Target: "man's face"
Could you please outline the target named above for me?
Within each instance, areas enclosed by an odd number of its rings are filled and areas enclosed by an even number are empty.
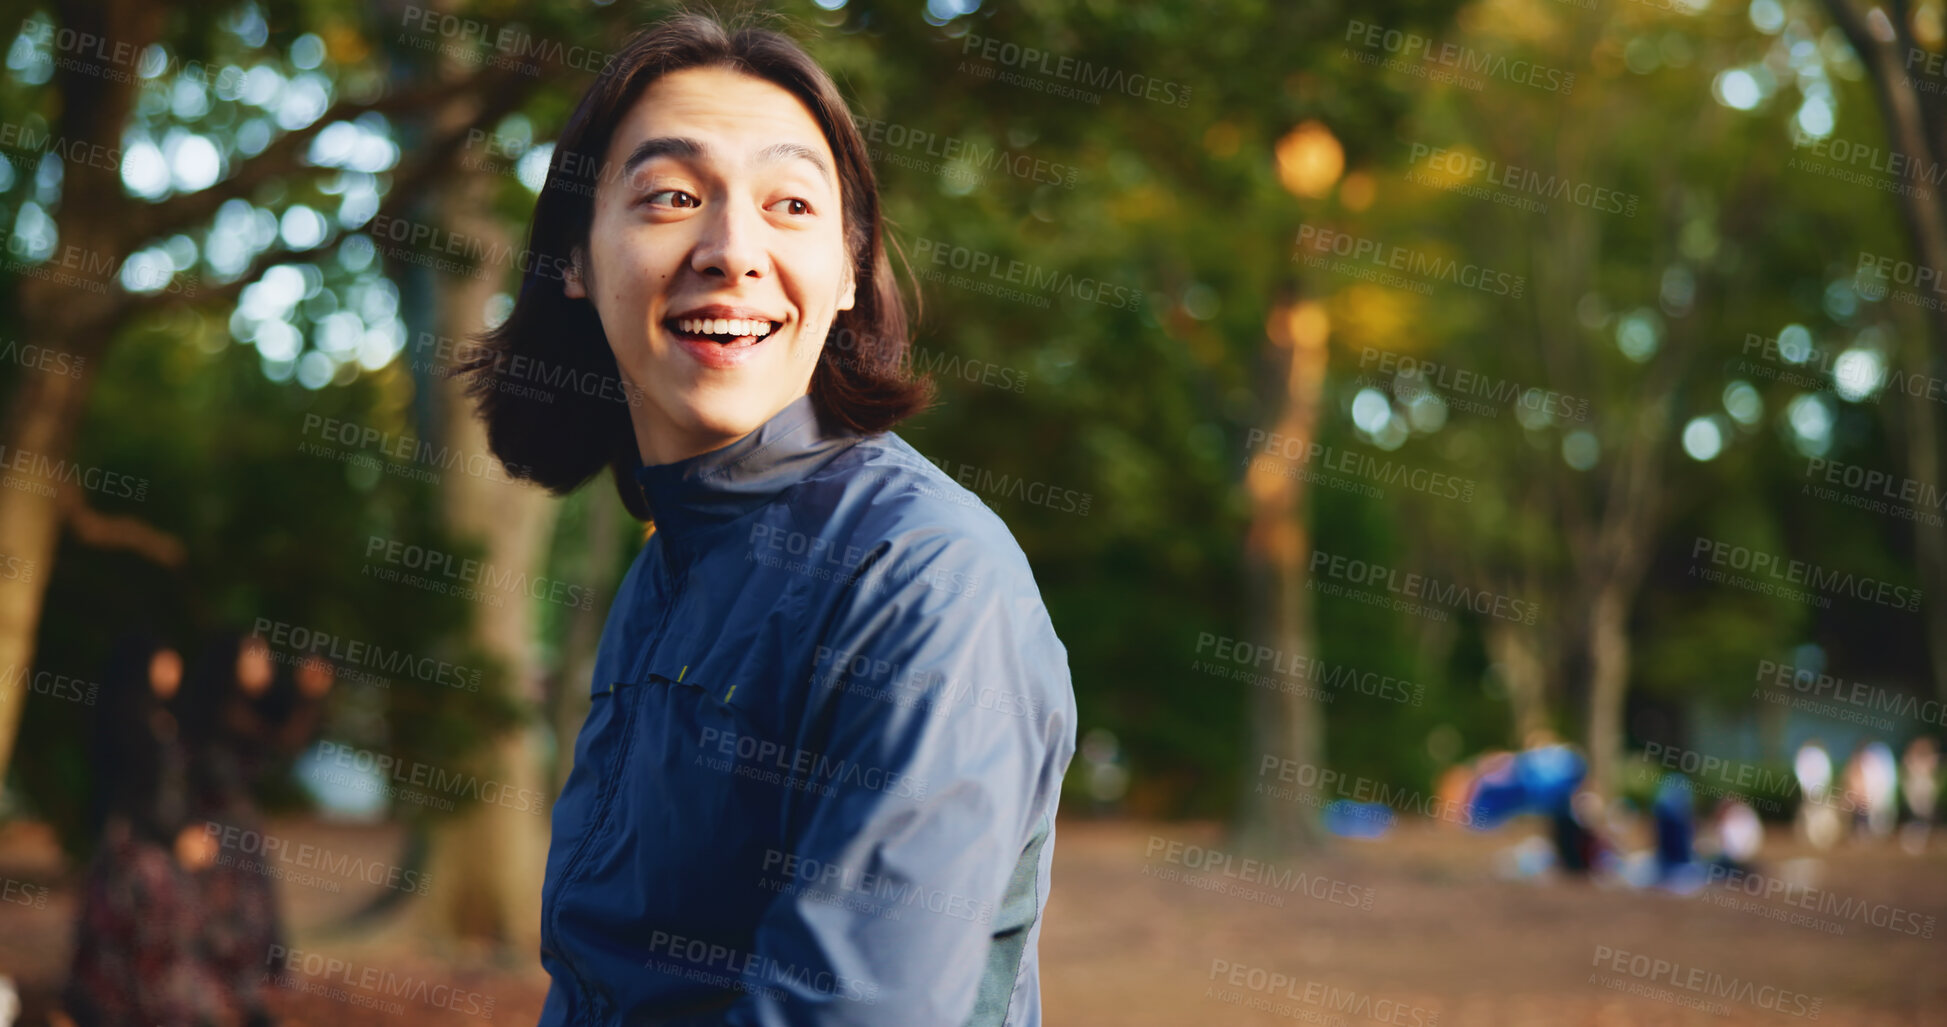
[[[854,280],[845,244],[835,160],[814,116],[794,94],[767,81],[723,68],[692,68],[664,75],[649,86],[616,127],[596,192],[588,245],[566,283],[567,296],[592,300],[623,377],[646,395],[631,411],[641,457],[645,464],[667,463],[722,447],[755,429],[807,390],[827,333],[838,312],[854,306]]]

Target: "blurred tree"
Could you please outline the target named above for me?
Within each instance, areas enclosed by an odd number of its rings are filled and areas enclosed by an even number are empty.
[[[1916,163],[1936,188],[1947,152],[1947,98],[1940,87],[1947,81],[1937,74],[1926,80],[1929,89],[1921,89],[1918,69],[1936,68],[1944,46],[1937,9],[1921,10],[1902,0],[1860,11],[1852,0],[1822,0],[1822,5],[1864,67],[1880,109],[1885,136],[1896,153]],[[1920,579],[1937,600],[1923,604],[1935,695],[1947,701],[1947,602],[1936,601],[1947,592],[1947,526],[1938,517],[1918,516],[1912,522]],[[1938,413],[1926,391],[1907,394],[1902,415],[1907,476],[1919,485],[1915,496],[1939,496],[1943,486]],[[1909,247],[1920,265],[1947,274],[1947,214],[1937,189],[1913,188],[1896,192]],[[1935,303],[1923,316],[1930,347],[1908,347],[1897,357],[1908,369],[1927,375],[1937,374],[1947,361],[1947,304]],[[1918,498],[1916,512],[1939,514],[1938,503]]]
[[[210,10],[179,12],[138,0],[83,0],[50,14],[16,5],[5,26],[53,48],[39,56],[52,70],[41,87],[13,97],[18,115],[48,124],[55,191],[30,203],[54,218],[45,249],[60,267],[81,267],[94,273],[96,288],[75,287],[67,275],[43,273],[12,276],[11,321],[18,338],[67,351],[82,370],[77,374],[28,373],[18,376],[0,428],[0,441],[44,467],[68,467],[98,371],[115,341],[142,318],[188,299],[205,307],[230,301],[274,265],[313,257],[313,246],[269,243],[239,273],[201,282],[144,283],[144,292],[129,291],[128,261],[138,250],[178,234],[200,232],[233,199],[247,200],[332,172],[309,158],[319,136],[330,127],[372,115],[418,118],[439,126],[392,172],[383,211],[397,211],[446,173],[469,132],[494,123],[537,86],[537,78],[492,65],[421,91],[385,90],[381,70],[350,64],[335,82],[341,99],[247,154],[225,136],[230,174],[203,188],[183,187],[149,202],[132,195],[124,179],[131,160],[61,159],[60,153],[88,153],[90,145],[121,153],[143,92],[186,76],[206,81],[204,58],[234,77],[242,69],[235,61],[261,59],[262,37],[253,46],[234,32],[220,32]],[[0,552],[32,563],[41,573],[0,584],[0,667],[30,667],[45,588],[53,572],[62,505],[21,489],[0,489]],[[323,29],[353,59],[370,49],[362,35],[384,28],[360,24],[346,10],[277,3],[254,21],[267,39],[269,18],[282,34],[313,26]],[[17,676],[0,677],[0,772],[8,766],[24,697]]]

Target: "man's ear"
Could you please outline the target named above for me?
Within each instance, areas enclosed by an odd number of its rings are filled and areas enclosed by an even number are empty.
[[[581,246],[575,246],[571,251],[569,264],[564,273],[564,293],[568,298],[583,299],[588,297],[583,275],[583,254]]]
[[[856,279],[855,274],[850,265],[848,265],[843,289],[836,309],[840,311],[852,310],[855,305],[856,295]]]

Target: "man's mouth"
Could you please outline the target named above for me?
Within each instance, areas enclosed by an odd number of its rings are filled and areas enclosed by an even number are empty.
[[[754,345],[774,332],[783,323],[769,320],[741,318],[667,318],[663,323],[668,330],[682,338],[698,342],[707,342],[729,347]]]

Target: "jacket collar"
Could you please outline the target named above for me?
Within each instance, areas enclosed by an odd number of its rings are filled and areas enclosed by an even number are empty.
[[[637,467],[636,477],[651,510],[656,532],[666,536],[665,544],[682,543],[713,526],[728,523],[752,511],[810,475],[859,439],[858,435],[825,424],[808,393],[793,400],[755,430],[727,446],[675,462]]]

